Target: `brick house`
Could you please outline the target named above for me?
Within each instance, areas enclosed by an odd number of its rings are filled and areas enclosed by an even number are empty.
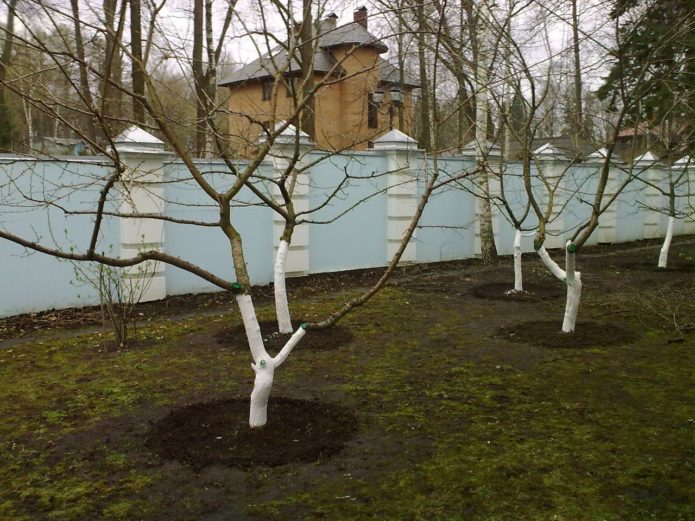
[[[353,22],[337,27],[337,16],[332,14],[321,21],[318,28],[319,36],[315,48],[313,65],[314,81],[319,87],[315,96],[314,140],[320,148],[333,151],[347,149],[366,149],[375,137],[391,129],[398,129],[407,134],[412,135],[413,107],[413,89],[419,87],[417,80],[405,72],[402,82],[398,68],[380,56],[389,49],[381,40],[368,31],[367,11],[364,7],[355,11]],[[229,112],[230,141],[234,149],[242,156],[250,154],[264,127],[271,128],[277,122],[289,119],[294,112],[295,98],[292,90],[298,87],[301,74],[299,63],[294,59],[288,60],[286,49],[278,48],[224,77],[218,84],[230,88]]]

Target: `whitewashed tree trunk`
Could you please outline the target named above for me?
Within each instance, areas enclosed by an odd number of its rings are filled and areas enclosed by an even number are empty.
[[[562,331],[569,334],[575,330],[577,316],[581,297],[582,287],[581,274],[575,268],[576,250],[574,244],[567,240],[565,251],[566,255],[566,270],[562,270],[551,258],[543,245],[538,250],[539,256],[544,264],[551,272],[554,276],[565,283],[567,288],[566,303]]]
[[[281,365],[306,332],[304,327],[300,327],[292,336],[281,350],[274,358],[269,356],[264,346],[262,337],[251,296],[247,294],[238,294],[236,298],[241,314],[253,360],[252,367],[255,373],[255,379],[250,401],[249,424],[251,428],[263,427],[267,421],[267,410],[268,400],[272,387],[275,369]]]
[[[284,334],[293,332],[292,327],[285,282],[286,276],[286,262],[289,248],[289,244],[286,240],[281,240],[278,249],[274,269],[274,293],[278,326],[278,331]]]
[[[514,288],[514,292],[522,292],[523,290],[522,256],[522,251],[521,240],[522,234],[520,229],[516,229],[513,247],[514,267],[514,273],[515,277]]]
[[[562,331],[569,334],[575,330],[576,320],[581,299],[582,287],[581,274],[575,270],[576,251],[574,245],[568,240],[566,247],[566,277],[567,291],[565,313],[563,322]]]
[[[660,252],[658,263],[658,268],[666,268],[668,260],[668,255],[673,236],[675,222],[675,218],[671,215],[669,218],[667,230]]]

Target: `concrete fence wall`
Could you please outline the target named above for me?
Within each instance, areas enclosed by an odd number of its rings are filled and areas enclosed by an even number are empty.
[[[384,266],[396,250],[429,177],[437,170],[441,180],[474,170],[475,158],[464,156],[440,157],[435,161],[413,147],[412,139],[391,138],[376,141],[374,150],[334,155],[312,150],[302,159],[307,169],[298,179],[293,200],[297,211],[304,212],[305,223],[296,228],[288,258],[287,272],[294,275]],[[159,214],[179,222],[156,219],[122,219],[106,217],[98,239],[97,250],[129,257],[139,250],[157,248],[198,265],[227,280],[234,280],[230,244],[219,228],[187,224],[194,221],[214,224],[219,214],[211,199],[196,185],[184,163],[171,159],[162,149],[129,146],[121,149],[121,157],[128,167],[126,181],[118,184],[104,206],[110,212]],[[0,156],[0,227],[51,246],[84,251],[89,243],[98,193],[114,166],[102,159],[66,158],[48,161]],[[81,283],[71,263],[28,251],[6,240],[0,240],[0,316],[50,309],[99,303],[94,288]],[[473,183],[468,179],[439,188],[431,197],[414,237],[403,257],[402,262],[431,262],[474,257],[480,250],[478,224],[479,198],[475,197]],[[546,245],[557,248],[589,216],[601,163],[575,165],[548,156],[532,166],[532,174],[541,167],[547,178],[556,179],[554,211]],[[668,217],[654,209],[667,209],[667,201],[656,189],[635,180],[624,189],[604,216],[591,241],[613,243],[664,236]],[[244,187],[233,203],[232,218],[243,238],[246,259],[253,284],[271,283],[275,250],[284,222],[249,189]],[[215,286],[179,268],[154,263],[145,267],[149,283],[144,299],[153,300],[176,294],[216,290]],[[523,215],[527,202],[520,163],[491,159],[492,169],[503,171],[504,195],[516,215]],[[612,195],[626,177],[638,173],[659,186],[668,186],[669,169],[646,163],[631,170],[614,167],[605,197]],[[695,233],[692,209],[695,201],[692,176],[678,186],[677,206],[691,217],[677,221],[676,234]],[[261,163],[256,190],[277,197],[270,179],[277,176],[286,166],[282,149]],[[500,254],[511,254],[514,230],[503,208],[493,208],[496,244]],[[222,161],[202,160],[196,163],[209,182],[220,190],[236,180]],[[534,174],[534,190],[543,203],[548,191]],[[531,210],[522,226],[531,232],[538,223]],[[523,238],[524,251],[532,251],[532,236]],[[502,187],[492,179],[492,197],[500,194]],[[129,277],[138,279],[141,270],[130,269]]]

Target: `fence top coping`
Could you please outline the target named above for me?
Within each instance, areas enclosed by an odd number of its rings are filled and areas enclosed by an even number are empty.
[[[109,164],[113,162],[105,156],[77,156],[73,155],[37,156],[33,156],[18,154],[0,154],[0,163],[23,162],[39,162],[48,163],[52,162],[71,163],[98,164]]]

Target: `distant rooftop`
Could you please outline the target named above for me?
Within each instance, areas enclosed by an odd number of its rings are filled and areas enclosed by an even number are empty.
[[[564,135],[562,136],[539,138],[534,139],[531,145],[531,150],[535,151],[547,144],[551,145],[554,154],[563,154],[567,160],[578,160],[583,161],[591,154],[595,152],[596,148],[587,141],[579,138],[576,144],[574,138],[570,136]],[[523,150],[523,145],[514,140],[510,143],[509,159],[521,159]]]

